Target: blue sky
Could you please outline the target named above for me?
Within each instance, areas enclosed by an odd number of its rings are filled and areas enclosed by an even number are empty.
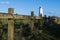
[[[43,14],[49,16],[59,16],[60,18],[60,0],[0,0],[0,12],[8,12],[8,8],[14,8],[15,15],[16,13],[19,14],[26,15],[30,15],[30,12],[33,11],[34,11],[35,15],[39,15],[39,6],[42,6],[43,8]]]

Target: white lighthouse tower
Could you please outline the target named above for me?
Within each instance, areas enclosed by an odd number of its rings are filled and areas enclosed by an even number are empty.
[[[43,14],[43,9],[40,5],[39,10],[39,16],[41,16],[42,18]]]

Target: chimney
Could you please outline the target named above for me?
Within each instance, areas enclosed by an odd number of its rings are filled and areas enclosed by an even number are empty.
[[[31,11],[31,15],[33,18],[34,14],[34,11]]]
[[[8,11],[9,14],[13,14],[14,12],[14,8],[9,8]]]
[[[43,14],[43,10],[41,6],[39,8],[39,16],[41,16],[42,18]]]

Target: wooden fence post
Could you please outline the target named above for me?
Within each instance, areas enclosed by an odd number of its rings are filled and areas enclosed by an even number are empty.
[[[34,28],[34,12],[32,10],[30,20],[30,24],[31,32],[33,32]]]
[[[3,34],[2,22],[0,22],[0,40],[2,40],[2,32]]]
[[[8,40],[14,40],[14,20],[12,19],[8,19]]]

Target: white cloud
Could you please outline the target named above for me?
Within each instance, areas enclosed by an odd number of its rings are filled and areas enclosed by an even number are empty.
[[[0,4],[10,4],[10,2],[6,1],[1,1]]]

